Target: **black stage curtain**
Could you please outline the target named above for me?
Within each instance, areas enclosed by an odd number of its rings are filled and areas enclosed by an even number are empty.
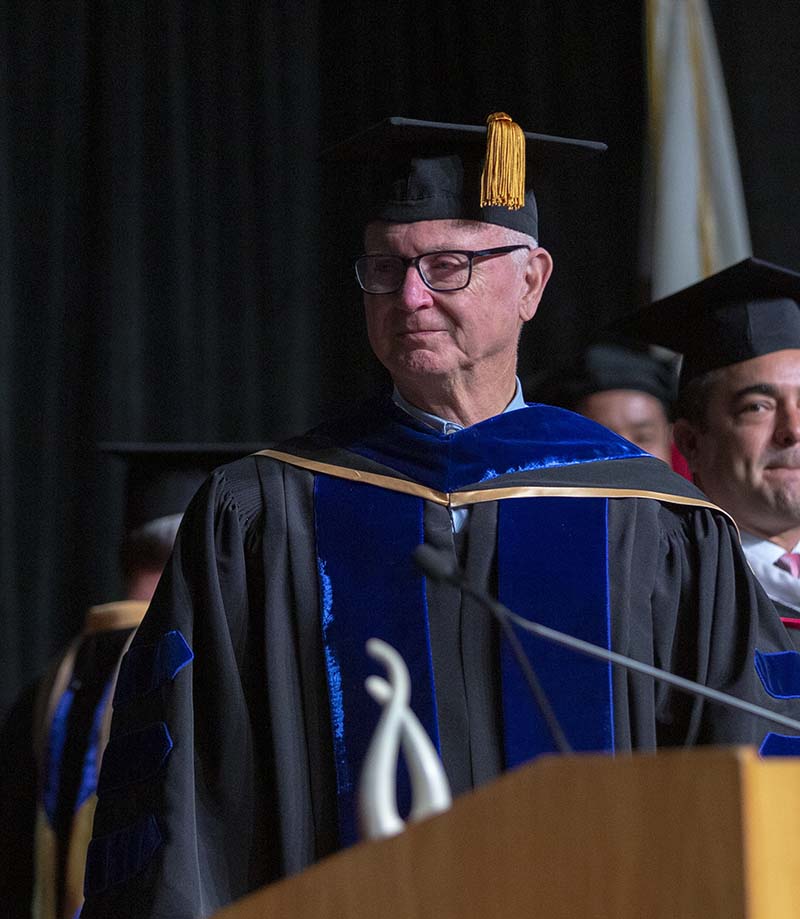
[[[796,63],[800,58],[800,4],[792,0],[769,2],[737,0],[710,0],[734,125],[754,255],[796,270],[800,270],[800,125],[800,72]]]
[[[641,2],[633,0],[541,0],[489,5],[468,0],[325,3],[42,0],[7,0],[0,13],[0,711],[79,627],[87,605],[119,596],[116,553],[122,498],[122,468],[94,450],[96,441],[267,441],[301,430],[384,381],[366,346],[350,258],[360,250],[357,177],[336,172],[318,160],[319,150],[389,114],[477,124],[491,111],[506,110],[531,130],[605,140],[610,151],[582,168],[544,178],[540,190],[542,241],[555,254],[556,270],[546,301],[523,340],[522,361],[530,369],[561,358],[600,323],[631,310],[636,301],[640,181],[645,111]],[[795,0],[771,0],[771,33],[752,48],[752,1],[719,2],[738,11],[724,32],[735,59],[729,74],[746,179],[755,183],[749,206],[772,209],[769,217],[751,212],[755,238],[774,244],[758,254],[777,257],[798,203],[783,186],[795,179],[797,99]],[[741,70],[743,61],[770,84],[767,103]],[[783,184],[772,185],[759,164],[767,161]],[[782,55],[779,86],[771,69],[776,53]]]

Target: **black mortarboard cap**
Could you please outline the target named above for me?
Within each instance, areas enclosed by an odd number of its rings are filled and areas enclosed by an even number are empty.
[[[620,389],[647,393],[660,400],[669,413],[677,393],[677,376],[669,361],[643,349],[616,342],[596,342],[583,350],[577,359],[567,366],[556,369],[537,385],[535,391],[529,394],[539,401],[574,409],[585,398],[595,393]]]
[[[691,286],[655,302],[651,306],[623,322],[625,331],[643,341],[656,343],[683,354],[680,387],[706,372],[777,351],[800,346],[800,273],[751,257],[733,265]]]
[[[101,451],[118,456],[127,463],[124,532],[130,533],[152,520],[177,514],[182,514],[199,487],[215,467],[262,449],[265,444],[223,443],[102,443],[97,446]]]
[[[371,170],[371,200],[367,219],[402,223],[439,219],[475,220],[511,228],[538,238],[537,208],[532,185],[543,172],[553,171],[569,162],[605,150],[607,145],[596,142],[525,132],[504,113],[489,115],[486,125],[464,125],[391,117],[324,151],[322,156],[328,160],[358,162]]]

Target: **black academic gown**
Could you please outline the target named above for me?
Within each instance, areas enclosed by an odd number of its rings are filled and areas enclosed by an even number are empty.
[[[800,627],[796,624],[798,619],[798,611],[776,599],[771,600],[785,626],[788,635],[795,649],[800,651]]]
[[[8,716],[0,737],[0,814],[0,902],[4,919],[74,919],[81,904],[86,851],[91,835],[97,775],[109,728],[113,682],[123,650],[146,610],[146,602],[122,601],[90,608],[81,633],[61,653],[41,678],[29,686],[20,696]]]
[[[296,872],[340,846],[333,730],[320,609],[314,480],[332,469],[366,482],[414,482],[397,468],[408,468],[382,443],[387,463],[350,448],[355,435],[346,427],[319,432],[268,455],[252,456],[216,470],[188,509],[173,555],[120,674],[109,750],[104,761],[87,875],[88,895],[82,918],[179,919],[202,916],[277,878]],[[585,419],[570,421],[582,462],[547,461],[469,482],[452,493],[470,496],[467,532],[453,535],[446,496],[424,486],[424,536],[461,560],[471,581],[493,591],[497,581],[496,535],[499,504],[508,495],[603,495],[607,502],[608,578],[613,649],[797,717],[796,703],[770,698],[753,666],[753,653],[790,650],[783,625],[745,564],[732,522],[688,482]],[[426,585],[442,757],[457,793],[491,778],[504,767],[496,632],[484,613],[455,588]],[[612,674],[614,750],[621,751],[710,743],[760,743],[770,727],[758,719],[681,693],[615,667]],[[546,439],[566,414],[540,406],[523,417]],[[378,539],[381,523],[365,512],[362,540]],[[415,426],[389,406],[380,406],[395,424]],[[582,448],[597,439],[596,457]]]

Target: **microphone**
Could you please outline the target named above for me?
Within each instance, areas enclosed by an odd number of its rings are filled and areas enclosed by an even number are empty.
[[[677,675],[546,626],[520,616],[468,582],[463,571],[446,553],[427,544],[421,544],[414,552],[415,561],[428,577],[455,585],[490,611],[499,621],[507,634],[513,634],[512,623],[544,639],[569,648],[582,654],[615,664],[664,682],[690,694],[698,695],[716,702],[744,711],[800,733],[800,721],[721,691]],[[520,653],[527,662],[523,649],[518,645]],[[547,708],[552,712],[548,703]]]
[[[561,753],[572,753],[572,749],[544,690],[511,624],[507,609],[499,604],[493,604],[499,608],[491,610],[498,620],[523,675],[544,719],[556,749]],[[421,544],[414,552],[415,561],[425,574],[435,580],[453,584],[465,589],[465,578],[454,559],[445,552],[427,544]],[[490,597],[476,597],[483,605],[492,604]]]

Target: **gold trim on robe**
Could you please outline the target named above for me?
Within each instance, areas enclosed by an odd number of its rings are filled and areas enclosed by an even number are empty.
[[[62,914],[57,916],[57,897],[56,884],[58,857],[58,843],[55,832],[49,823],[41,800],[48,741],[54,715],[59,701],[72,680],[78,650],[85,637],[102,631],[131,630],[111,677],[112,682],[102,719],[98,741],[97,776],[109,736],[112,711],[111,703],[121,660],[148,608],[148,601],[119,601],[91,607],[87,613],[81,634],[72,641],[57,664],[52,681],[43,687],[36,720],[36,754],[38,765],[39,802],[37,808],[35,838],[35,873],[32,912],[33,919],[73,919],[82,903],[86,852],[91,838],[94,812],[97,800],[95,794],[90,795],[73,816],[66,862],[65,888]]]
[[[559,497],[643,498],[684,506],[702,507],[721,513],[736,526],[730,514],[708,500],[664,492],[619,487],[546,485],[519,485],[451,492],[442,492],[409,480],[350,468],[322,462],[271,449],[266,449],[256,453],[309,471],[372,485],[393,491],[409,494],[449,508],[461,508],[485,502],[514,498]]]

